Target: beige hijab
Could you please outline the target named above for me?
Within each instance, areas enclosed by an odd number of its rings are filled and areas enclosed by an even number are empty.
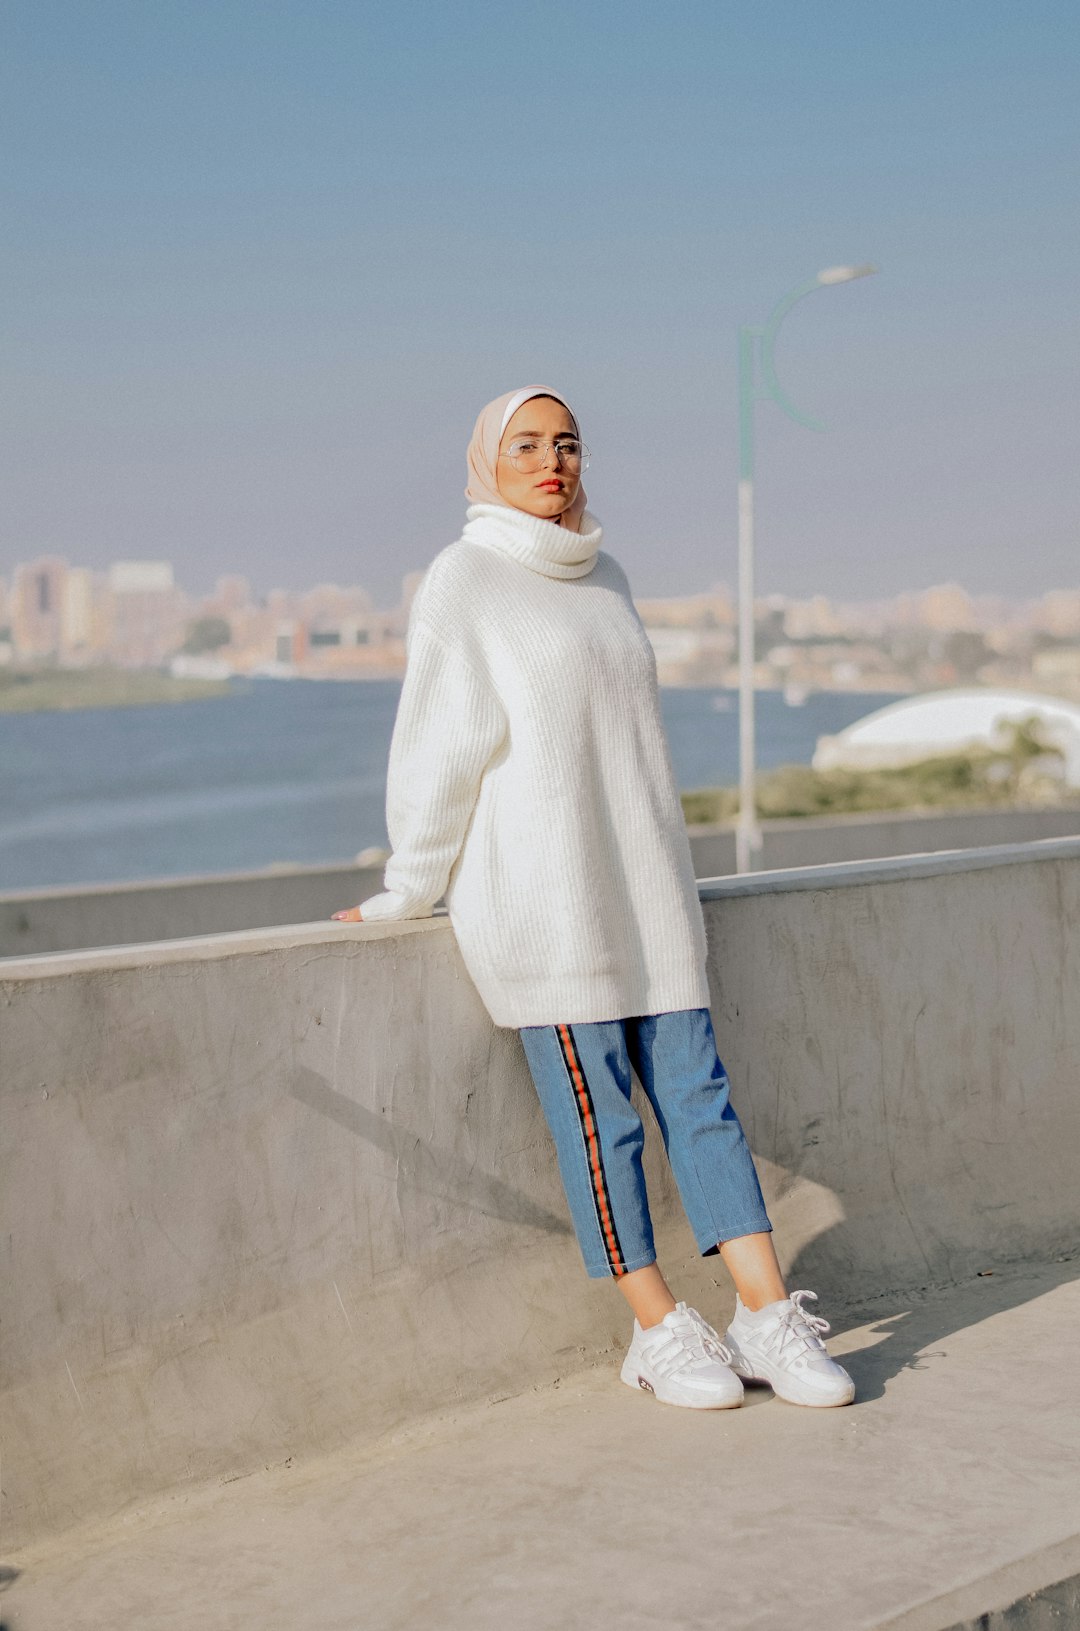
[[[471,503],[493,503],[512,508],[499,491],[496,472],[500,443],[508,421],[523,403],[537,396],[548,396],[563,404],[569,411],[580,436],[577,419],[569,405],[560,394],[543,386],[532,386],[503,394],[484,406],[477,419],[467,453],[469,478],[465,493]],[[572,503],[559,519],[563,527],[576,532],[586,507],[586,494],[581,484]]]

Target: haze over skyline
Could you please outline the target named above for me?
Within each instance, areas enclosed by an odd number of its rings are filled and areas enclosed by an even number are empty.
[[[770,401],[758,404],[758,591],[864,599],[956,579],[973,592],[1029,597],[1080,580],[1077,298],[1080,13],[1065,3],[756,4],[415,6],[410,9],[339,3],[15,3],[6,6],[2,122],[7,165],[5,497],[0,569],[45,552],[97,567],[120,557],[166,556],[194,590],[236,570],[260,586],[359,581],[391,605],[404,573],[424,566],[461,528],[465,445],[478,407],[503,389],[540,380],[570,396],[594,455],[585,486],[637,597],[687,594],[736,575],[736,327],[764,321],[781,294],[826,265],[872,260],[881,275],[813,294],[786,318],[776,350],[780,378],[796,405],[830,426],[823,436],[792,423]]]

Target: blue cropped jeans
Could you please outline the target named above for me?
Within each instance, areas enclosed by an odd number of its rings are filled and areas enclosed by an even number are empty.
[[[751,1153],[729,1095],[729,1080],[718,1056],[709,1009],[698,1008],[596,1022],[523,1027],[519,1030],[535,1085],[553,1138],[573,1223],[589,1278],[619,1277],[655,1262],[654,1241],[642,1165],[644,1128],[630,1097],[633,1070],[652,1104],[685,1209],[700,1252],[710,1256],[726,1240],[771,1229]]]

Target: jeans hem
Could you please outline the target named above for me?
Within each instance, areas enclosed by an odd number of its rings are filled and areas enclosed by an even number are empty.
[[[603,1279],[607,1278],[616,1279],[624,1276],[615,1274],[610,1265],[606,1263],[600,1266],[585,1264],[587,1276],[591,1279]],[[624,1273],[631,1273],[656,1263],[656,1255],[654,1253],[636,1260],[627,1261],[624,1265]]]
[[[703,1256],[717,1255],[719,1250],[719,1244],[751,1234],[763,1232],[772,1232],[773,1227],[768,1217],[763,1214],[758,1220],[752,1220],[747,1223],[732,1225],[722,1232],[718,1231],[715,1238],[706,1245],[702,1244],[700,1236],[697,1243],[699,1251]]]

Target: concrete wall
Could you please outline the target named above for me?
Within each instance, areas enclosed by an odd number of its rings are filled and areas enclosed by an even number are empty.
[[[33,955],[88,947],[138,944],[329,918],[334,913],[382,889],[383,867],[335,865],[274,868],[258,872],[0,893],[0,958]]]
[[[431,1409],[533,1386],[624,1346],[627,1312],[612,1285],[585,1279],[517,1032],[493,1028],[461,963],[447,918],[394,925],[327,925],[10,962],[0,971],[3,1071],[0,1219],[6,1266],[3,1355],[6,1527],[14,1545],[203,1478],[228,1477],[384,1433]],[[817,1289],[827,1312],[884,1289],[951,1279],[1073,1239],[1080,1216],[1074,1161],[1080,1124],[1080,838],[912,860],[872,862],[703,883],[714,1022],[793,1285]],[[680,1293],[725,1320],[731,1297],[718,1259],[698,1259],[649,1120],[649,1173],[663,1261]]]
[[[255,873],[0,893],[0,957],[24,956],[92,946],[114,946],[312,921],[358,902],[382,888],[383,867],[332,866],[278,867]],[[1080,808],[1071,808],[830,817],[764,822],[762,868],[775,869],[1033,840],[1080,833]],[[734,832],[730,826],[690,827],[696,875],[705,879],[735,872]]]
[[[1080,806],[1042,809],[992,809],[968,811],[853,815],[777,820],[762,823],[763,848],[760,870],[776,870],[818,865],[836,865],[864,859],[919,854],[1031,841],[1080,834]],[[731,827],[701,826],[690,828],[696,876],[703,879],[732,874],[736,871],[734,831]]]

